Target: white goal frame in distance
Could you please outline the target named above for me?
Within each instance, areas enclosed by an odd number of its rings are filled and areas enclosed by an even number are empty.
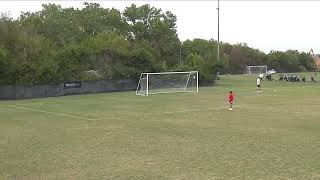
[[[249,74],[247,75],[258,74],[265,74],[268,70],[266,65],[263,65],[259,66],[246,66],[246,68],[243,74]],[[251,68],[253,67],[258,68],[260,67],[261,68],[260,72],[256,73],[252,73],[250,69]],[[265,69],[265,72],[262,72],[263,69]]]
[[[136,90],[136,95],[140,95],[144,96],[144,94],[140,94],[139,92],[139,88],[141,85],[141,80],[143,77],[144,75],[146,78],[146,91],[145,96],[147,96],[151,94],[169,93],[186,92],[199,92],[199,75],[198,71],[187,71],[185,72],[168,72],[150,73],[141,73],[140,77]],[[149,79],[150,75],[156,75],[167,74],[165,75],[172,74],[188,74],[189,72],[189,76],[185,86],[184,90],[178,91],[164,92],[150,93],[149,90]],[[188,91],[187,89],[191,74],[196,74],[196,91]]]

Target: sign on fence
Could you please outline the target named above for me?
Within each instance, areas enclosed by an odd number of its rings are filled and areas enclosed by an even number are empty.
[[[64,83],[64,87],[65,89],[72,88],[81,88],[81,81],[76,81],[72,82],[66,82]]]

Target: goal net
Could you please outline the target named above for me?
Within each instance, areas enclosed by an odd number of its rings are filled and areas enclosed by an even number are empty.
[[[244,74],[250,74],[248,75],[255,74],[265,74],[267,71],[267,66],[263,65],[264,66],[246,66],[246,68],[244,72]]]
[[[136,91],[136,95],[140,95],[147,96],[151,94],[167,93],[182,92],[198,92],[198,71],[191,71],[187,72],[173,72],[151,73],[142,73],[139,80]]]

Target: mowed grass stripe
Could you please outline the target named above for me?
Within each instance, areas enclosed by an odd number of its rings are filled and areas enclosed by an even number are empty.
[[[21,106],[7,105],[9,107],[18,109],[22,109],[30,111],[40,112],[43,113],[56,115],[61,116],[72,118],[80,119],[85,120],[95,120],[93,119],[82,117],[72,115],[61,113],[52,112],[43,110],[36,109],[24,107]]]
[[[42,113],[49,114],[66,117],[71,118],[80,119],[90,121],[95,121],[113,119],[117,118],[119,119],[126,118],[130,118],[142,116],[149,116],[160,115],[169,114],[188,113],[192,112],[203,111],[217,110],[228,109],[225,107],[215,107],[211,108],[193,109],[184,110],[172,111],[167,111],[156,113],[142,113],[134,115],[115,116],[103,117],[97,118],[93,118],[81,117],[63,113],[52,112],[50,111],[42,110],[31,108],[24,107],[20,106],[10,105],[6,105],[9,107],[17,109],[21,109],[25,110],[38,112]],[[255,108],[257,107],[243,106],[235,106],[235,108],[243,109],[248,108]]]

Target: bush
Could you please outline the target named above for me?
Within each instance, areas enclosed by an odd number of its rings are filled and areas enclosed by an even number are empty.
[[[176,68],[177,71],[198,71],[199,73],[199,83],[203,85],[206,85],[214,83],[215,79],[216,79],[217,65],[212,62],[207,61],[202,58],[199,54],[195,53],[190,53],[187,57],[185,63],[178,65]]]

